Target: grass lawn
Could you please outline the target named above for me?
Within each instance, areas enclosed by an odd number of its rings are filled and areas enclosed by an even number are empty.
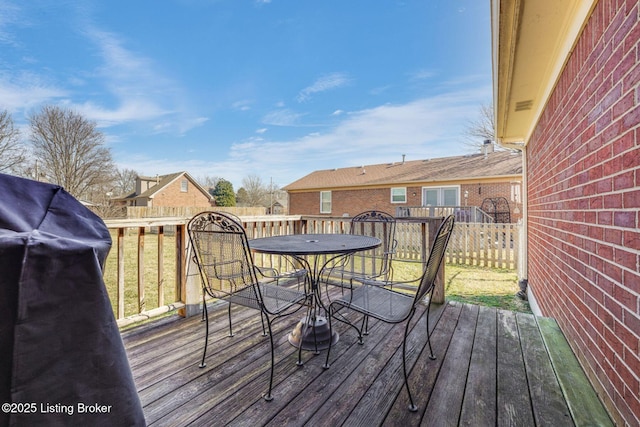
[[[125,317],[138,314],[138,240],[136,232],[125,235],[124,255],[125,299]],[[146,310],[158,307],[158,234],[146,233],[144,237],[144,269],[145,299],[144,304]],[[175,290],[176,284],[175,273],[176,269],[175,262],[175,236],[171,234],[166,234],[163,241],[164,251],[163,255],[164,265],[164,281],[160,285],[163,290],[165,304],[175,302]],[[115,314],[117,311],[117,237],[112,231],[113,245],[105,263],[104,278],[106,287]]]
[[[528,302],[519,298],[516,293],[520,290],[516,272],[512,270],[494,269],[468,266],[452,265],[446,265],[446,278],[445,294],[448,299],[479,305],[495,307],[518,312],[531,312]]]
[[[479,305],[488,306],[519,312],[531,312],[528,302],[520,299],[516,294],[519,290],[516,271],[461,265],[446,264],[445,269],[445,294],[447,299]],[[420,272],[420,264],[413,262],[394,262],[394,280],[406,280],[417,276]]]

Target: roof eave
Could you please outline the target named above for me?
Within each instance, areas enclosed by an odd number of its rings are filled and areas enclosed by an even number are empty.
[[[522,142],[525,146],[530,137],[583,28],[598,0],[587,0],[562,2],[555,0],[538,0],[534,2],[521,0],[491,0],[492,54],[494,99],[494,114],[496,141],[502,145],[512,147]]]

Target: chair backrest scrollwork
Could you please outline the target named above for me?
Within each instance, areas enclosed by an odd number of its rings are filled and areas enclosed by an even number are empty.
[[[241,223],[234,216],[219,212],[202,212],[194,217],[188,224],[188,231],[194,252],[195,261],[200,270],[205,291],[214,297],[224,297],[240,291],[257,283],[257,277],[245,231]]]

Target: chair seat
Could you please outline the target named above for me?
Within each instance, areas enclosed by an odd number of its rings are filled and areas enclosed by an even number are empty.
[[[333,304],[339,304],[367,315],[390,323],[396,323],[405,320],[414,305],[414,295],[408,295],[393,291],[379,286],[364,285],[354,288],[350,295],[346,295],[334,301]]]
[[[263,300],[264,307],[269,313],[278,314],[303,301],[307,296],[305,292],[276,285],[269,283],[262,283],[258,284]],[[254,287],[247,287],[229,296],[224,298],[224,300],[244,306],[251,307],[260,310],[260,305],[257,298]]]

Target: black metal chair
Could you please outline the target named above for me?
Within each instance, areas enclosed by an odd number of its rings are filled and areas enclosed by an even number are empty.
[[[404,380],[410,402],[409,410],[413,411],[417,410],[409,388],[406,360],[406,345],[410,323],[418,305],[428,293],[429,297],[426,310],[428,342],[431,359],[435,359],[431,345],[428,318],[434,286],[438,271],[443,261],[445,252],[454,224],[454,216],[450,215],[443,221],[438,230],[425,267],[421,276],[413,281],[396,282],[364,279],[361,286],[354,286],[348,294],[332,302],[329,307],[329,325],[331,331],[333,318],[352,326],[358,333],[359,343],[362,343],[362,328],[359,328],[342,315],[341,310],[346,309],[352,310],[363,315],[363,328],[366,318],[371,317],[389,323],[397,323],[406,322],[403,343],[403,364]],[[417,282],[417,289],[414,295],[407,295],[389,287],[403,288],[410,282]],[[331,347],[328,348],[325,368],[329,368],[329,359]]]
[[[344,287],[352,287],[354,279],[367,279],[378,278],[386,281],[392,279],[392,270],[391,261],[397,245],[395,238],[396,220],[393,216],[383,212],[373,210],[360,213],[352,218],[350,222],[350,234],[365,235],[379,238],[382,243],[379,247],[369,250],[355,253],[341,259],[335,264],[327,268],[324,277],[324,282],[329,285],[336,285]]]
[[[191,219],[188,225],[188,232],[194,255],[194,260],[199,269],[203,286],[203,307],[206,325],[205,342],[200,368],[206,367],[205,359],[208,341],[209,327],[206,295],[229,302],[229,336],[233,336],[231,317],[231,303],[257,309],[261,312],[263,332],[265,332],[264,319],[266,318],[271,347],[271,367],[268,393],[263,397],[268,401],[272,400],[271,390],[273,385],[274,365],[274,345],[271,322],[279,317],[293,313],[305,305],[311,294],[307,293],[307,275],[305,270],[293,269],[291,273],[280,273],[273,269],[260,269],[254,264],[245,230],[235,216],[219,212],[202,212]],[[301,348],[298,348],[298,363],[301,364]],[[300,280],[304,281],[303,289],[299,290]]]

